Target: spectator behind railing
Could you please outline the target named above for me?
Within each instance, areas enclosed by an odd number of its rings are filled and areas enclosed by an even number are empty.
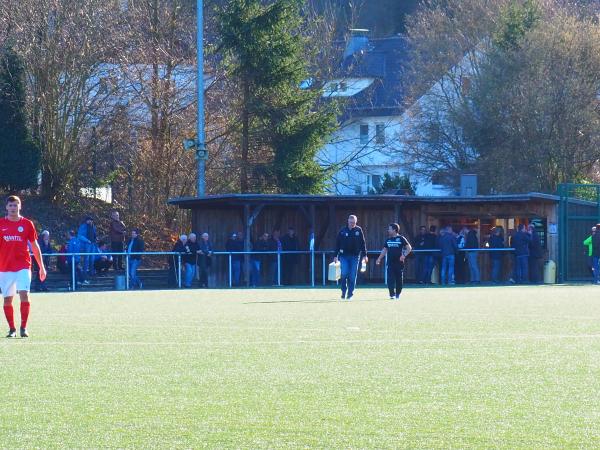
[[[110,267],[113,265],[113,256],[106,254],[108,250],[108,246],[105,242],[101,241],[97,244],[96,250],[97,254],[93,258],[94,262],[93,263],[95,271],[100,274],[108,272]]]
[[[83,257],[72,256],[67,258],[67,261],[69,265],[69,271],[74,270],[75,276],[75,284],[89,284],[89,281],[87,280],[85,272],[83,270]],[[79,238],[77,233],[72,229],[69,233],[69,240],[67,244],[67,252],[73,254],[82,253],[82,248],[81,241]],[[74,264],[74,268],[72,267]]]
[[[209,238],[209,234],[205,232],[201,235],[201,239],[199,243],[198,263],[199,271],[199,277],[200,287],[209,288],[209,273],[211,269],[212,265],[212,258],[213,252],[212,245]]]
[[[129,272],[130,284],[135,288],[143,289],[142,282],[137,275],[137,271],[142,261],[141,255],[135,254],[129,255]],[[131,238],[127,246],[128,253],[141,253],[145,251],[145,244],[140,234],[140,229],[133,229],[131,232]]]
[[[433,262],[433,255],[424,252],[422,253],[417,253],[415,257],[415,274],[418,284],[424,284],[428,282],[428,274],[430,279],[430,273]],[[415,239],[415,250],[427,250],[433,248],[431,242],[431,236],[424,225],[419,227],[419,232]]]
[[[40,247],[41,253],[43,256],[44,265],[47,271],[50,272],[50,259],[49,255],[53,254],[55,252],[50,242],[50,234],[48,230],[43,230],[40,235],[38,239],[38,243]],[[47,292],[48,290],[46,280],[40,282],[39,276],[36,275],[34,278],[35,286],[35,291],[40,291]],[[33,269],[36,273],[40,270],[34,259],[33,264]]]
[[[179,285],[177,281],[180,275],[179,259],[177,255],[169,255],[169,272],[168,283],[169,287],[175,287]],[[187,235],[182,234],[175,243],[172,249],[172,253],[178,253],[182,255],[186,254]]]
[[[501,282],[502,266],[504,252],[498,251],[492,251],[490,256],[491,262],[491,278],[493,283],[497,284]],[[501,227],[495,227],[489,241],[489,248],[494,249],[500,249],[505,248],[504,239],[502,232],[503,231]]]
[[[196,271],[198,253],[200,250],[199,245],[197,241],[197,237],[195,233],[190,233],[185,247],[185,252],[182,258],[185,269],[184,287],[188,288],[192,288],[192,284]]]
[[[519,224],[517,233],[514,236],[512,240],[512,246],[515,250],[516,264],[515,276],[516,276],[515,280],[517,284],[523,284],[528,283],[529,277],[529,270],[528,266],[529,260],[529,246],[531,239],[531,237],[526,230],[524,224]]]
[[[442,230],[439,240],[439,246],[441,253],[441,269],[440,284],[445,284],[454,285],[455,283],[454,271],[455,261],[455,256],[458,250],[457,239],[454,234],[451,226],[448,226]]]
[[[481,282],[479,266],[478,259],[478,252],[471,251],[467,251],[466,255],[469,268],[470,278],[470,283],[474,284],[478,284]],[[479,240],[475,229],[471,228],[467,233],[465,247],[465,249],[479,249]]]
[[[594,284],[600,284],[600,227],[600,223],[596,225],[596,231],[592,238],[592,246],[593,268],[594,276],[593,278]]]
[[[258,253],[253,253],[251,256],[251,263],[250,284],[252,287],[261,286],[261,273],[266,261],[265,258],[269,255],[261,255],[260,252],[267,252],[269,249],[269,233],[263,233],[259,239],[254,243],[253,247],[253,251]]]
[[[529,244],[529,279],[532,284],[540,284],[542,281],[542,277],[544,261],[544,253],[540,237],[532,224],[528,224],[528,231],[531,237],[531,240]]]
[[[242,276],[242,263],[244,259],[244,256],[240,254],[236,254],[231,256],[231,262],[232,282],[233,286],[239,286],[241,282]],[[231,236],[226,243],[226,252],[244,252],[244,237],[241,231],[237,233],[232,233]]]
[[[282,283],[284,285],[293,285],[293,279],[299,260],[299,254],[283,254],[281,259]],[[281,244],[283,252],[295,251],[299,251],[299,242],[294,228],[289,227],[287,233],[281,239]]]
[[[97,238],[97,231],[91,216],[88,216],[79,227],[77,234],[77,236],[80,242],[80,253],[91,253],[96,242]],[[92,256],[82,256],[82,269],[86,277],[92,272]]]
[[[593,250],[592,239],[596,232],[596,228],[595,226],[591,228],[591,233],[583,242],[583,244],[586,248],[586,252],[588,264],[588,268],[593,276],[594,276],[593,252]]]
[[[117,253],[122,253],[124,250],[124,243],[126,236],[126,226],[120,219],[120,215],[118,211],[112,211],[111,216],[110,229],[109,233],[111,244],[111,251]],[[114,270],[124,270],[123,263],[123,257],[120,255],[115,255],[113,265],[114,263]]]
[[[269,282],[273,285],[277,285],[279,280],[278,279],[278,254],[269,254]],[[270,252],[275,252],[280,253],[282,250],[282,243],[280,237],[280,230],[276,229],[272,233],[271,239],[269,239],[268,244]]]

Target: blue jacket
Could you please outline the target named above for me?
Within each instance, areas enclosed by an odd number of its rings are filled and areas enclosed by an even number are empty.
[[[518,231],[514,236],[512,240],[512,246],[515,250],[515,256],[529,256],[529,245],[531,238],[529,234],[524,231]]]
[[[89,225],[85,222],[79,226],[77,234],[79,240],[84,243],[89,244],[95,243],[97,237],[96,228],[93,224]]]
[[[490,237],[489,244],[491,249],[498,249],[505,248],[504,241],[503,237],[495,234]],[[494,260],[501,260],[504,253],[505,252],[491,252],[491,259]]]
[[[442,257],[453,255],[455,255],[458,249],[457,241],[455,237],[452,233],[444,233],[439,240],[439,246],[441,250]]]
[[[73,237],[68,241],[67,246],[67,252],[70,253],[79,253],[81,249],[81,244],[80,240],[76,237]]]

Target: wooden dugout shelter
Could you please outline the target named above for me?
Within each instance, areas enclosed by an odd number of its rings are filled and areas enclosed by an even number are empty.
[[[323,260],[321,253],[334,250],[337,233],[346,222],[349,214],[357,214],[359,224],[365,230],[368,251],[379,251],[383,245],[388,224],[394,222],[400,223],[403,234],[413,241],[420,225],[442,227],[451,224],[456,232],[463,226],[473,227],[478,230],[480,245],[484,248],[492,228],[499,226],[504,227],[506,239],[520,223],[533,223],[541,236],[547,259],[556,260],[558,249],[558,238],[556,231],[559,197],[546,194],[530,193],[525,194],[464,197],[421,197],[397,195],[362,195],[340,196],[318,195],[232,194],[207,196],[199,198],[191,197],[171,199],[168,203],[191,211],[192,228],[196,233],[209,232],[215,251],[224,251],[226,241],[232,232],[244,231],[246,249],[251,250],[251,243],[263,233],[278,229],[284,234],[289,227],[295,228],[302,250],[308,251],[312,232],[314,239],[316,284],[322,284]],[[295,278],[295,283],[304,284],[310,283],[309,262],[311,255],[302,255]],[[222,257],[215,269],[220,275],[216,282],[220,285],[226,285],[227,261]],[[365,281],[383,281],[382,270],[371,264]],[[489,274],[488,257],[484,254],[479,261],[485,278]],[[409,264],[406,275],[409,280],[414,276],[414,268]],[[507,275],[511,269],[510,258],[506,258],[505,271]],[[327,255],[326,262],[331,260]]]

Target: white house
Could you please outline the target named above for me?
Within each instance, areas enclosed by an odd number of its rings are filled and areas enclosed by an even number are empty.
[[[317,157],[321,164],[328,167],[338,166],[327,188],[331,194],[366,194],[379,188],[385,174],[396,175],[408,175],[412,181],[417,183],[417,196],[444,196],[454,191],[442,185],[434,185],[429,181],[407,171],[400,159],[403,127],[407,119],[403,105],[404,91],[402,84],[403,65],[408,53],[405,39],[399,36],[380,39],[368,39],[366,30],[354,30],[346,46],[339,78],[331,80],[325,84],[323,98],[341,98],[344,102],[344,108],[339,129]]]

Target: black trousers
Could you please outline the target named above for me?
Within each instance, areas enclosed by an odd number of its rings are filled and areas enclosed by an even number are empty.
[[[116,256],[113,256],[113,266],[115,270],[123,269],[123,257],[118,255],[114,255]],[[124,244],[121,240],[121,242],[111,242],[111,251],[114,252],[123,252],[124,250]]]
[[[539,258],[529,257],[529,281],[533,284],[540,284],[543,280],[544,260],[543,258]]]
[[[404,264],[400,263],[395,264],[389,264],[387,268],[387,283],[390,295],[391,296],[398,296],[401,294],[403,287],[403,278]]]

